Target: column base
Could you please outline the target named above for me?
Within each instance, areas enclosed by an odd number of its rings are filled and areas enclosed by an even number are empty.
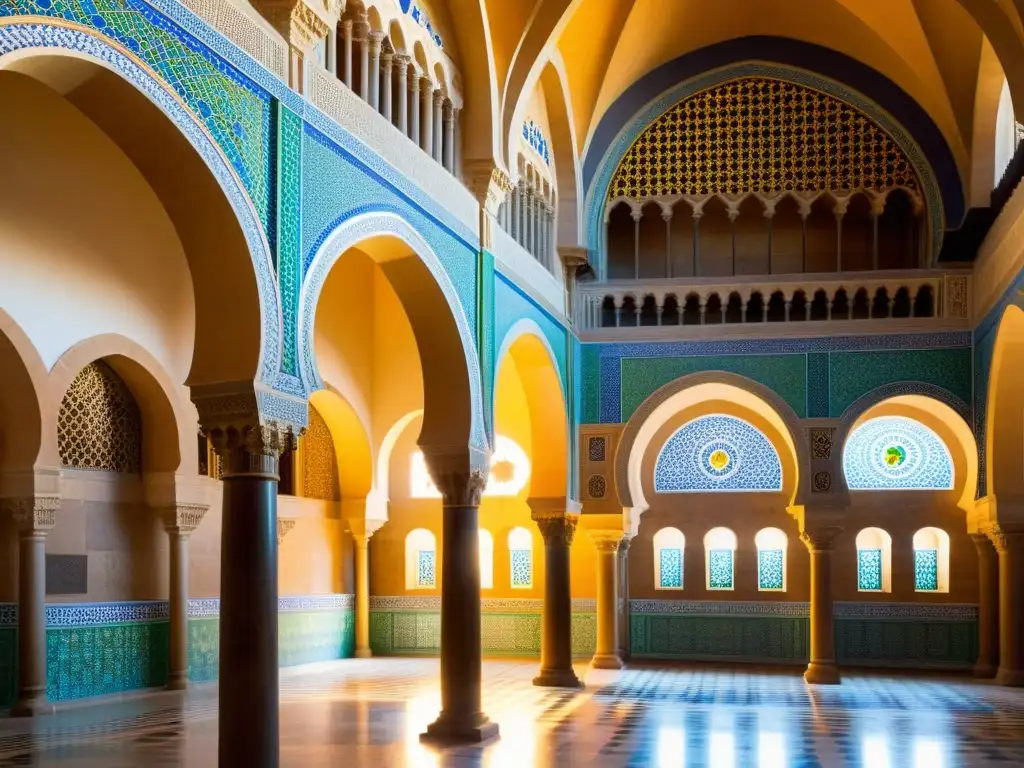
[[[186,690],[189,686],[189,681],[187,672],[185,673],[171,673],[166,686],[166,690]]]
[[[471,718],[458,718],[442,713],[438,719],[429,725],[425,733],[420,734],[420,742],[442,745],[461,743],[479,743],[497,737],[499,733],[498,723],[491,722],[482,712]]]
[[[1024,686],[1024,670],[1013,670],[1000,667],[995,676],[995,682],[999,685],[1013,687],[1020,687]]]
[[[371,649],[368,648],[364,649],[356,649],[354,653],[354,657],[364,659],[373,657],[373,653]]]
[[[566,670],[546,670],[542,669],[537,677],[533,679],[533,685],[541,687],[574,688],[581,688],[585,687],[583,682],[581,682],[572,669]]]
[[[980,678],[990,679],[995,677],[997,673],[997,668],[994,664],[978,662],[973,669],[973,677]]]
[[[594,656],[591,662],[591,667],[595,669],[618,670],[623,668],[623,661],[615,654],[603,654]]]
[[[37,717],[53,715],[55,710],[53,705],[44,696],[43,698],[19,699],[12,707],[9,713],[11,717],[27,718],[28,717]]]
[[[812,662],[808,666],[803,676],[805,681],[810,684],[832,685],[841,683],[838,667],[833,663],[816,663]]]

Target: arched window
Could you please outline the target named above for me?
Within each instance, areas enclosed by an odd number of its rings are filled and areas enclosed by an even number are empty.
[[[493,538],[490,532],[483,528],[478,529],[479,562],[480,584],[482,589],[493,589],[493,551],[494,547]]]
[[[654,554],[655,584],[656,589],[683,589],[683,569],[685,545],[685,538],[683,533],[674,527],[660,529],[653,538]]]
[[[879,592],[891,592],[891,537],[887,532],[879,528],[867,528],[860,531],[856,538],[858,591]]]
[[[660,493],[762,491],[779,491],[782,487],[782,471],[780,459],[773,445],[763,433],[744,420],[729,415],[706,415],[693,420],[680,427],[666,442],[659,453],[655,469],[655,490]]]
[[[756,534],[755,543],[758,553],[758,590],[763,591],[785,591],[786,585],[786,552],[788,540],[784,532],[777,528],[766,528],[761,530]]]
[[[953,488],[954,472],[952,457],[946,445],[935,432],[913,419],[897,416],[884,416],[868,420],[854,429],[847,439],[843,455],[843,467],[848,487],[852,490],[948,490]]]
[[[915,574],[915,591],[949,592],[949,535],[941,529],[933,527],[926,527],[916,532],[913,538]]]
[[[488,482],[483,495],[490,497],[504,497],[517,496],[530,480],[531,464],[524,450],[513,439],[497,434],[492,455]],[[418,451],[411,453],[410,484],[410,494],[412,498],[440,498],[441,494],[430,476],[423,453]]]
[[[408,590],[436,588],[436,543],[435,536],[428,530],[420,528],[412,531],[407,535],[405,545],[406,553],[406,586]]]
[[[510,556],[511,585],[512,589],[528,589],[532,587],[532,560],[533,538],[529,530],[522,527],[516,527],[509,532],[508,541]]]
[[[713,529],[707,533],[704,540],[706,567],[706,581],[708,590],[734,590],[734,554],[736,547],[736,536],[729,528],[719,527]]]

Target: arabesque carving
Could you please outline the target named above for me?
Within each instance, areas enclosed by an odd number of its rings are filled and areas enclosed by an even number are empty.
[[[0,506],[11,514],[20,534],[45,535],[55,524],[55,516],[61,500],[59,496],[53,495],[41,495],[30,497],[23,497],[0,499]]]

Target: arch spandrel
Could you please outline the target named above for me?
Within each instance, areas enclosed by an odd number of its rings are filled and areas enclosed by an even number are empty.
[[[46,398],[48,371],[30,339],[10,316],[0,307],[0,369],[4,372],[0,379],[0,472],[27,471],[40,461],[52,466],[58,466],[59,462],[54,449],[42,456],[42,435],[52,426],[55,431],[55,415],[51,413],[47,419],[42,405]]]

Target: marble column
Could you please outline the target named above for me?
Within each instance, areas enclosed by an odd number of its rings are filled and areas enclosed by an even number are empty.
[[[383,39],[383,33],[375,31],[369,34],[368,43],[369,52],[368,59],[368,77],[369,81],[368,102],[375,111],[380,111],[380,100],[379,96],[380,84],[380,65],[381,47]]]
[[[455,114],[454,106],[450,100],[446,100],[443,107],[443,128],[444,132],[443,147],[443,163],[446,170],[454,175],[455,171],[455,162],[454,151],[455,147],[454,138]],[[505,217],[507,221],[507,212]]]
[[[971,534],[978,555],[979,577],[978,632],[979,636],[978,658],[974,668],[974,676],[981,678],[995,678],[999,661],[999,561],[998,554],[990,538],[984,534]]]
[[[526,193],[526,202],[524,215],[525,225],[525,233],[523,246],[529,253],[533,254],[534,210],[534,192],[531,186],[527,186]]]
[[[420,77],[414,68],[409,81],[408,106],[409,117],[408,136],[415,144],[420,145],[420,98],[419,94],[420,86]]]
[[[1010,530],[998,525],[988,533],[998,553],[999,568],[999,666],[995,680],[999,685],[1014,686],[1024,686],[1024,530]]]
[[[443,146],[444,138],[443,109],[445,98],[443,93],[439,88],[433,91],[433,136],[432,155],[435,161],[443,165]]]
[[[621,669],[622,663],[617,651],[618,638],[617,621],[618,608],[617,601],[617,578],[618,548],[623,535],[621,531],[605,531],[597,530],[589,532],[597,550],[597,627],[596,650],[591,663],[595,669]]]
[[[572,660],[572,637],[571,633],[572,609],[570,579],[570,551],[579,515],[570,515],[562,511],[546,510],[534,511],[532,515],[539,527],[544,540],[545,556],[545,574],[541,645],[541,666],[539,676],[532,681],[536,686],[577,688],[582,686],[573,669]]]
[[[337,31],[336,27],[329,30],[326,41],[325,60],[325,67],[329,73],[335,77],[338,77],[337,56],[338,48]]]
[[[405,54],[396,54],[395,61],[397,72],[397,118],[396,126],[404,135],[409,136],[408,119],[409,90],[408,77],[410,58]]]
[[[629,616],[629,585],[628,556],[631,538],[624,536],[618,547],[618,625],[619,629],[618,638],[618,648],[619,656],[625,663],[629,658],[629,635],[630,631]]]
[[[458,742],[478,742],[497,736],[499,727],[482,712],[482,655],[478,520],[480,499],[486,480],[483,470],[475,468],[467,470],[468,460],[455,462],[451,456],[431,454],[425,450],[429,471],[443,498],[443,524],[441,554],[441,713],[421,736],[421,740],[445,743]]]
[[[370,52],[370,26],[364,18],[356,21],[354,33],[357,43],[360,69],[359,88],[359,96],[369,104],[370,98],[369,56]]]
[[[167,688],[173,690],[187,689],[189,682],[188,632],[189,570],[189,557],[188,542],[190,534],[198,527],[208,509],[207,505],[181,503],[166,507],[162,510],[163,524],[169,538],[170,548],[170,663]]]
[[[454,115],[454,173],[457,178],[462,179],[462,144],[461,121],[461,110],[456,109]]]
[[[810,662],[803,676],[806,682],[816,684],[839,684],[840,677],[835,658],[835,646],[832,589],[832,555],[835,537],[842,530],[837,527],[823,527],[803,531],[800,538],[810,552]]]
[[[33,717],[53,713],[53,706],[47,700],[47,656],[45,608],[46,590],[45,536],[54,526],[60,498],[54,495],[5,499],[4,505],[12,515],[19,534],[18,645],[18,668],[19,672],[17,698],[10,714],[15,717]]]
[[[236,427],[207,430],[223,466],[223,502],[222,506],[219,703],[219,765],[245,765],[251,768],[276,768],[279,764],[278,621],[277,504],[280,454],[294,447],[294,434],[275,425],[248,424]]]
[[[352,20],[342,20],[344,81],[349,90],[353,88],[353,24]]]
[[[394,56],[391,52],[386,52],[381,55],[382,79],[380,98],[380,109],[381,113],[389,123],[393,123],[392,105],[393,99],[393,92],[392,75]]]
[[[523,214],[522,210],[525,199],[525,184],[521,179],[513,191],[512,232],[510,233],[516,241],[521,245],[523,241]]]
[[[372,656],[370,645],[369,618],[370,598],[369,557],[368,546],[372,535],[384,525],[386,521],[371,519],[349,520],[347,525],[354,542],[356,594],[355,653],[356,658],[368,658]]]
[[[432,108],[433,98],[433,83],[429,76],[421,76],[420,88],[422,103],[420,119],[421,123],[420,144],[421,149],[429,155],[433,152],[433,112]]]

